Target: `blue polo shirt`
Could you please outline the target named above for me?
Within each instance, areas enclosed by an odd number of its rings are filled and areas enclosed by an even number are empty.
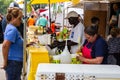
[[[86,39],[85,42],[83,46],[88,43],[88,44],[87,47],[88,48],[90,48],[92,45],[92,50],[91,54],[92,58],[100,57],[104,57],[102,64],[106,64],[107,62],[107,57],[108,53],[107,55],[108,51],[108,47],[106,41],[100,36],[98,36],[95,42],[91,43],[89,43],[88,42]]]
[[[11,43],[8,55],[8,60],[14,60],[19,61],[23,61],[23,40],[19,32],[16,27],[10,24],[8,24],[5,31],[4,35],[4,39],[7,40],[9,40]]]

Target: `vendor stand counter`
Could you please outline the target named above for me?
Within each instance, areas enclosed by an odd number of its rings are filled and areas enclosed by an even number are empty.
[[[45,47],[46,46],[40,46],[39,48],[31,47],[27,48],[28,58],[28,62],[27,60],[28,65],[27,70],[27,75],[28,79],[26,80],[35,80],[35,75],[37,67],[39,63],[49,63],[49,56],[48,52]]]
[[[41,63],[43,64],[39,64],[37,69],[36,76],[36,80],[120,80],[120,67],[116,65],[94,65],[90,64],[92,65],[86,64],[47,64]]]

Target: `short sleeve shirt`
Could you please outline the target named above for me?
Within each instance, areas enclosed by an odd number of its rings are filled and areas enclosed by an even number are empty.
[[[92,50],[91,54],[92,58],[100,57],[104,57],[102,64],[103,64],[107,63],[107,59],[108,47],[106,42],[102,37],[98,36],[96,41],[92,43],[89,43],[87,41],[87,39],[85,42],[83,46],[84,46],[84,45],[88,43],[88,45],[87,44],[87,48],[91,48],[89,47],[93,46],[92,49]]]
[[[10,24],[8,24],[5,31],[4,35],[4,39],[7,40],[9,40],[11,43],[8,55],[8,60],[12,60],[23,61],[23,40],[19,32],[16,27]]]
[[[35,19],[31,18],[29,18],[28,21],[28,26],[33,26],[35,23]]]
[[[84,27],[82,23],[78,23],[80,24],[76,25],[76,27],[72,29],[69,37],[70,40],[79,44],[79,45],[71,46],[71,53],[76,53],[76,52],[79,47],[80,46],[83,44],[85,39],[84,34]]]
[[[39,26],[46,27],[47,23],[47,19],[43,17],[41,19],[40,17],[38,24]]]

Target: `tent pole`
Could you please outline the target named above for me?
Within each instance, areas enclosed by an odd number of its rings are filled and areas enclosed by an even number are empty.
[[[49,4],[49,25],[50,23],[49,28],[51,25],[51,9],[50,0],[48,0]]]
[[[27,0],[24,0],[24,7],[23,12],[24,10],[23,14],[24,12],[24,21],[23,19],[24,25],[24,29],[23,33],[24,31],[24,36],[23,49],[23,80],[25,80],[26,76],[26,66],[27,68],[26,63],[27,54],[26,51],[26,29],[27,23],[26,25],[27,15]]]
[[[62,11],[63,10],[62,14],[63,12],[63,25],[62,25],[64,29],[65,22],[64,24],[65,12],[65,2],[63,5]]]

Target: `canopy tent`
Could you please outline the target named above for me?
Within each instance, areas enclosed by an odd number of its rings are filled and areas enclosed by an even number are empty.
[[[39,9],[39,12],[43,12],[47,10],[48,9]]]
[[[80,1],[84,1],[82,0],[31,0],[32,4],[47,4],[51,3],[49,4],[61,2],[72,1],[73,5],[74,5],[80,2]]]
[[[50,4],[60,2],[70,1],[68,0],[31,0],[31,3],[34,4]]]
[[[31,0],[31,4],[48,4],[49,5],[49,22],[51,25],[51,9],[50,8],[51,8],[50,4],[55,3],[62,2],[71,1],[69,0]]]

